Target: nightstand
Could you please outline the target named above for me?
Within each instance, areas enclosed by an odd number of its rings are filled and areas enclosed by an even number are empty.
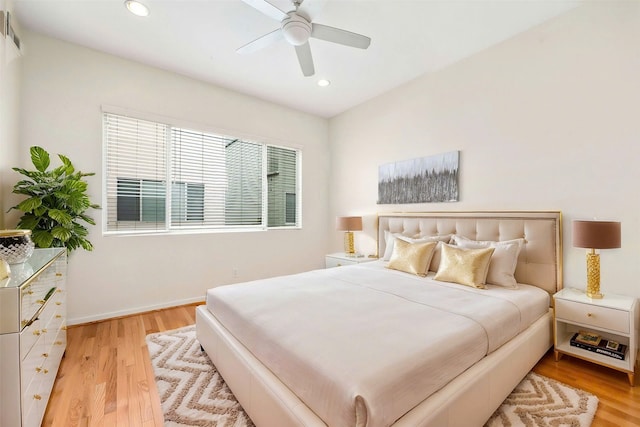
[[[627,373],[630,384],[634,386],[635,369],[638,347],[637,337],[639,322],[639,310],[636,298],[621,295],[607,294],[601,299],[592,299],[586,296],[585,291],[571,288],[565,288],[554,295],[554,349],[557,362],[563,354],[569,355]],[[612,340],[627,346],[625,359],[621,360],[570,345],[570,339],[578,331],[587,331],[595,333],[608,340]]]
[[[367,256],[362,255],[358,256],[348,256],[344,253],[333,253],[325,256],[325,267],[328,268],[350,265],[358,264],[373,261],[375,261],[379,258],[371,258]]]

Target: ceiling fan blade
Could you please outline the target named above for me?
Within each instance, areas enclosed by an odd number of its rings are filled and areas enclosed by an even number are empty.
[[[307,77],[314,75],[315,72],[314,65],[309,43],[307,41],[305,44],[297,46],[295,48],[299,63],[304,76]]]
[[[359,34],[336,28],[324,25],[313,23],[311,37],[356,48],[365,49],[369,47],[371,40],[370,38]]]
[[[280,22],[284,19],[288,17],[288,15],[272,4],[265,0],[241,0],[245,3],[251,6],[266,15]]]
[[[241,47],[236,50],[237,53],[243,54],[247,54],[252,53],[270,45],[278,41],[283,39],[283,37],[281,29],[277,29],[257,39],[252,41]]]

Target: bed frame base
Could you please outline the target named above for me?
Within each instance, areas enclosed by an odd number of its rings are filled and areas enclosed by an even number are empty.
[[[552,309],[548,313],[515,338],[470,368],[394,423],[393,427],[414,427],[439,426],[463,427],[482,426],[521,380],[544,355],[552,345]],[[198,340],[248,415],[258,427],[327,426],[324,422],[317,416],[284,385],[220,324],[204,305],[196,308],[196,332]]]

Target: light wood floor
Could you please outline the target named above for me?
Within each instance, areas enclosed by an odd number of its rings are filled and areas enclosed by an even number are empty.
[[[163,426],[162,414],[145,340],[147,334],[189,325],[195,323],[195,304],[94,323],[69,328],[66,355],[62,362],[42,426],[70,427],[77,426],[120,426],[125,427],[148,426]],[[597,395],[600,400],[593,427],[626,426],[640,426],[640,386],[630,387],[626,374],[618,372],[565,356],[561,361],[555,363],[552,350],[533,369],[538,373]]]

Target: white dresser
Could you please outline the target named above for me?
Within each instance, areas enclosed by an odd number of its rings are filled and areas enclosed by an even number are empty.
[[[25,263],[11,266],[11,278],[0,281],[0,427],[40,427],[62,356],[66,348],[66,292],[65,288],[67,261],[65,248],[36,249],[31,257]]]

